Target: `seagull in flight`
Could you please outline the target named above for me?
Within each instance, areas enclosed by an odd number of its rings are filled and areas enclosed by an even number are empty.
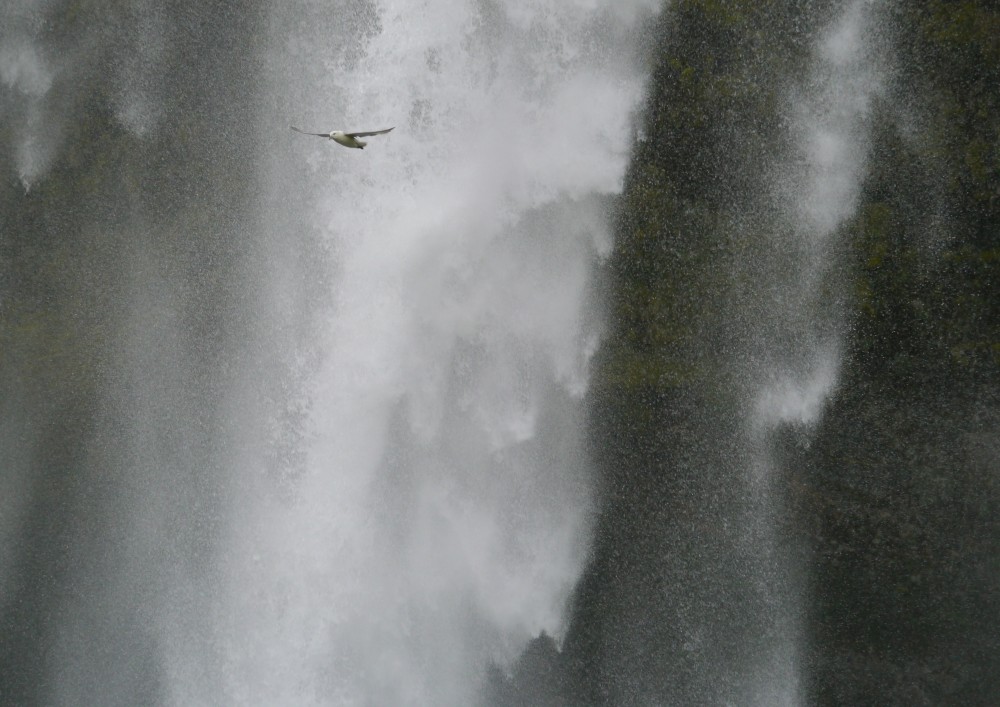
[[[346,133],[342,131],[334,131],[327,133],[310,133],[293,126],[290,126],[292,130],[307,135],[312,135],[327,138],[336,142],[341,145],[351,148],[363,149],[368,143],[356,138],[386,134],[395,128],[393,126],[387,129],[372,131],[363,131]]]

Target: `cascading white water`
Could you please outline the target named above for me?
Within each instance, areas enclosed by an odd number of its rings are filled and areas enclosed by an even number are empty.
[[[588,541],[593,488],[583,448],[581,402],[600,325],[588,303],[592,268],[610,249],[605,197],[619,191],[644,80],[635,31],[658,10],[654,0],[556,2],[398,1],[282,3],[213,30],[225,15],[197,5],[72,8],[57,2],[19,2],[3,11],[0,80],[17,101],[0,109],[23,187],[32,189],[68,151],[97,138],[74,129],[73,114],[100,87],[100,120],[115,121],[112,139],[129,175],[116,203],[101,204],[112,220],[85,211],[62,238],[85,232],[98,249],[72,277],[114,292],[99,338],[105,386],[89,398],[96,433],[73,457],[73,475],[88,487],[66,517],[74,561],[51,596],[60,618],[46,625],[45,683],[25,689],[51,703],[126,702],[141,694],[173,704],[474,704],[490,663],[506,664],[542,629],[558,637]],[[310,130],[396,127],[359,152],[292,132],[291,123]],[[30,497],[5,497],[4,537],[18,539]],[[34,451],[26,447],[7,489],[31,488]],[[20,582],[6,558],[0,573],[6,603]],[[244,183],[257,201],[252,208],[235,198]],[[257,94],[228,94],[233,77]],[[208,76],[213,51],[228,62]],[[53,20],[77,24],[46,35]]]
[[[754,353],[748,420],[752,450],[750,489],[758,509],[746,535],[760,559],[758,583],[771,586],[770,622],[778,639],[749,671],[758,679],[751,691],[757,704],[800,704],[803,690],[798,652],[801,646],[801,591],[794,560],[780,547],[775,534],[774,480],[777,472],[769,437],[781,426],[810,427],[816,423],[837,382],[846,328],[844,320],[846,294],[836,280],[845,248],[838,241],[839,227],[853,214],[865,171],[868,116],[872,99],[879,93],[884,72],[872,47],[874,2],[860,0],[850,3],[818,39],[810,75],[789,94],[793,151],[790,161],[780,161],[773,170],[775,211],[789,225],[774,229],[772,258],[792,264],[780,268],[779,296],[770,300],[766,320],[755,323],[773,334],[764,335],[761,348]]]
[[[308,354],[289,404],[308,405],[307,421],[275,433],[296,436],[300,462],[239,478],[212,582],[205,655],[192,654],[184,635],[170,636],[172,699],[177,703],[228,700],[273,704],[473,704],[490,662],[509,662],[540,629],[559,636],[570,591],[580,571],[588,536],[591,486],[581,436],[581,401],[598,326],[588,308],[588,281],[595,262],[610,249],[601,197],[619,190],[631,133],[630,116],[642,93],[642,73],[631,61],[629,35],[657,3],[453,3],[387,2],[331,10],[326,3],[284,4],[273,9],[268,50],[268,99],[256,137],[262,141],[274,269],[263,305]],[[302,302],[295,255],[283,251],[287,243],[321,243],[329,303]],[[289,131],[290,123],[311,131],[390,128],[360,152]],[[219,669],[206,676],[206,660]]]
[[[781,163],[775,171],[775,199],[791,228],[777,233],[776,250],[790,254],[795,266],[794,277],[782,283],[782,299],[773,303],[772,316],[781,323],[781,343],[769,342],[770,381],[760,387],[756,405],[756,421],[768,430],[781,423],[812,424],[818,418],[822,404],[836,382],[844,327],[841,303],[846,295],[828,280],[836,272],[843,248],[836,240],[839,226],[852,215],[865,171],[868,116],[872,99],[879,93],[884,72],[870,46],[873,2],[857,0],[820,36],[810,77],[791,93],[791,121],[796,149],[790,164]]]
[[[810,424],[816,421],[823,403],[835,384],[844,328],[840,302],[846,296],[828,283],[843,249],[835,240],[838,227],[853,214],[865,169],[867,121],[871,100],[879,91],[883,71],[878,65],[870,45],[872,3],[867,0],[853,2],[819,40],[812,76],[793,94],[793,130],[798,150],[793,165],[782,165],[778,171],[778,202],[784,204],[793,240],[781,248],[791,250],[798,266],[794,280],[783,284],[785,294],[776,311],[783,324],[786,347],[775,346],[778,374],[759,392],[757,408],[760,422],[767,428],[782,423]]]

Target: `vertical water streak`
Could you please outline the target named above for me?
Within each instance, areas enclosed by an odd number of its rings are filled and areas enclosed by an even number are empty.
[[[25,189],[29,188],[32,181],[45,170],[52,156],[54,139],[43,139],[42,122],[46,97],[52,87],[54,76],[54,60],[41,41],[45,3],[22,1],[6,4],[0,12],[0,96],[4,99],[0,108],[0,118],[15,113],[15,141],[14,158],[16,171]]]
[[[820,35],[810,76],[791,92],[791,124],[795,148],[790,163],[779,164],[775,170],[776,200],[790,226],[786,234],[779,232],[775,249],[789,253],[795,269],[782,285],[782,295],[772,310],[781,327],[780,341],[773,341],[772,381],[762,387],[758,396],[757,421],[767,429],[781,423],[810,424],[816,421],[825,398],[835,384],[844,326],[842,309],[847,293],[838,290],[834,278],[844,247],[837,239],[839,226],[853,214],[865,171],[867,131],[870,104],[881,88],[885,69],[871,45],[873,38],[872,17],[877,7],[869,0],[858,0],[849,4],[835,23]]]
[[[865,170],[870,103],[881,92],[885,68],[873,46],[878,3],[859,0],[850,3],[828,28],[819,33],[809,74],[789,94],[792,157],[773,166],[777,217],[771,255],[776,281],[761,326],[760,349],[754,352],[748,424],[751,434],[751,492],[756,508],[747,537],[757,546],[759,582],[771,585],[770,620],[778,637],[773,650],[759,655],[757,697],[760,704],[799,704],[802,699],[799,659],[803,595],[795,560],[780,539],[779,463],[774,458],[774,434],[784,426],[806,431],[816,424],[838,378],[846,325],[844,320],[850,293],[843,291],[844,245],[840,226],[853,215]]]

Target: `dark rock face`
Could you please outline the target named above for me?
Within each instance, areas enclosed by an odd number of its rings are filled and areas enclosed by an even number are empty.
[[[1000,101],[1000,56],[995,33],[1000,15],[989,3],[927,3],[920,7],[901,7],[895,17],[900,59],[894,87],[876,122],[871,165],[857,214],[849,226],[857,295],[845,379],[817,433],[815,444],[801,460],[805,493],[798,502],[802,530],[809,532],[811,549],[810,694],[818,703],[992,704],[999,697],[997,623],[1000,582],[1000,496],[997,436],[1000,422],[1000,356],[997,348],[1000,293],[1000,191],[996,114]],[[916,127],[905,125],[906,116],[916,114]]]
[[[798,505],[802,530],[811,533],[810,689],[816,702],[824,704],[908,703],[913,704],[991,704],[997,696],[997,563],[999,539],[996,432],[998,423],[996,390],[953,391],[944,386],[915,388],[904,381],[891,381],[840,395],[816,441],[802,461],[808,475]]]
[[[759,264],[762,234],[781,225],[768,218],[760,187],[777,158],[791,154],[782,94],[799,77],[822,27],[844,8],[827,3],[747,3],[676,1],[664,13],[642,133],[622,196],[616,249],[608,268],[611,333],[599,355],[591,398],[593,454],[602,474],[601,514],[591,563],[577,590],[572,623],[558,659],[564,700],[579,705],[767,702],[753,679],[759,657],[793,640],[795,699],[810,704],[993,704],[1000,701],[1000,222],[1000,44],[1000,8],[989,2],[888,3],[873,18],[884,87],[873,99],[866,119],[868,160],[851,215],[837,227],[838,249],[829,273],[844,341],[839,379],[818,421],[807,427],[779,426],[764,443],[772,464],[766,500],[744,479],[753,446],[739,420],[745,389],[733,362],[752,358],[754,336],[778,346],[782,335],[753,328],[773,301],[764,283],[775,264]],[[755,537],[751,520],[760,512],[771,516],[770,532]],[[778,560],[747,548],[747,539],[773,543]],[[733,271],[747,276],[749,284],[733,281]],[[765,671],[758,679],[788,679]]]

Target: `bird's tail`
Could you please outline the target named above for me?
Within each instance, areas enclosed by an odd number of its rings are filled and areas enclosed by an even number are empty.
[[[368,143],[364,141],[358,140],[356,140],[358,148],[363,149]]]

